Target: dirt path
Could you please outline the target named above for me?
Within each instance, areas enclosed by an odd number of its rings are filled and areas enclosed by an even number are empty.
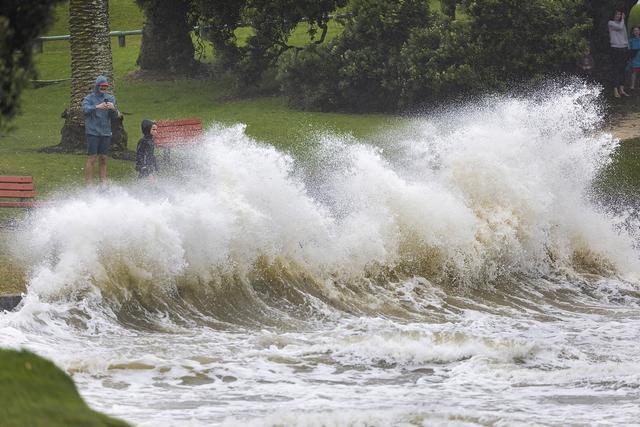
[[[616,137],[623,140],[640,137],[640,112],[630,112],[612,119],[608,125],[604,129],[609,132],[611,132]]]

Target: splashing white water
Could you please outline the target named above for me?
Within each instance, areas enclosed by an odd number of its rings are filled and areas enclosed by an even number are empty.
[[[614,220],[594,208],[584,196],[597,173],[606,165],[618,142],[609,135],[594,132],[600,116],[593,102],[596,93],[588,87],[573,87],[550,99],[490,99],[481,105],[431,119],[417,119],[403,129],[385,135],[378,147],[336,135],[322,135],[312,163],[322,166],[306,170],[291,157],[246,136],[243,126],[211,127],[202,146],[188,154],[182,165],[189,172],[160,181],[155,191],[143,192],[134,184],[102,194],[85,193],[61,201],[53,207],[39,211],[19,239],[27,243],[23,258],[31,268],[30,292],[51,296],[121,281],[124,274],[130,284],[172,292],[177,277],[188,277],[201,282],[215,282],[222,273],[249,275],[258,259],[278,260],[322,282],[331,277],[359,277],[375,264],[392,268],[402,265],[409,274],[453,274],[464,282],[488,280],[515,273],[535,273],[576,266],[576,258],[588,258],[584,263],[597,265],[601,272],[630,275],[638,271],[638,254],[632,249],[632,239],[613,230]]]

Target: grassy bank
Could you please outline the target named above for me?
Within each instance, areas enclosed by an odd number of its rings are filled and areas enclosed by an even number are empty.
[[[594,186],[594,190],[598,197],[609,201],[615,205],[621,201],[637,200],[640,189],[640,138],[634,138],[623,141],[620,147],[612,157],[612,164],[608,167],[604,169]]]
[[[0,409],[0,425],[7,427],[109,427],[127,427],[125,422],[106,416],[90,409],[80,396],[71,378],[51,362],[26,351],[19,352],[0,349]]]

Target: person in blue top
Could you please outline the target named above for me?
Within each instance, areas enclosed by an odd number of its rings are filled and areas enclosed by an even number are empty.
[[[629,40],[630,59],[630,63],[631,81],[630,89],[635,89],[636,76],[640,71],[640,26],[635,26],[632,30],[632,36]]]
[[[106,158],[108,154],[112,136],[111,123],[112,118],[118,118],[122,116],[118,110],[115,97],[107,92],[109,85],[107,78],[103,76],[98,76],[96,80],[94,91],[85,97],[82,104],[82,110],[85,120],[85,131],[87,143],[87,153],[88,155],[85,174],[85,181],[87,185],[91,185],[93,180],[93,171],[96,158],[99,160],[99,174],[101,185],[106,185]]]

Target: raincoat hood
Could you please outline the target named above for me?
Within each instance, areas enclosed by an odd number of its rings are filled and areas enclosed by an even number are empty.
[[[144,135],[145,136],[151,136],[150,132],[152,127],[154,124],[153,120],[145,119],[141,122],[141,128]]]
[[[108,79],[104,76],[101,75],[96,78],[96,81],[94,89],[94,90],[96,94],[100,94],[99,89],[100,84],[109,84],[108,81]]]

